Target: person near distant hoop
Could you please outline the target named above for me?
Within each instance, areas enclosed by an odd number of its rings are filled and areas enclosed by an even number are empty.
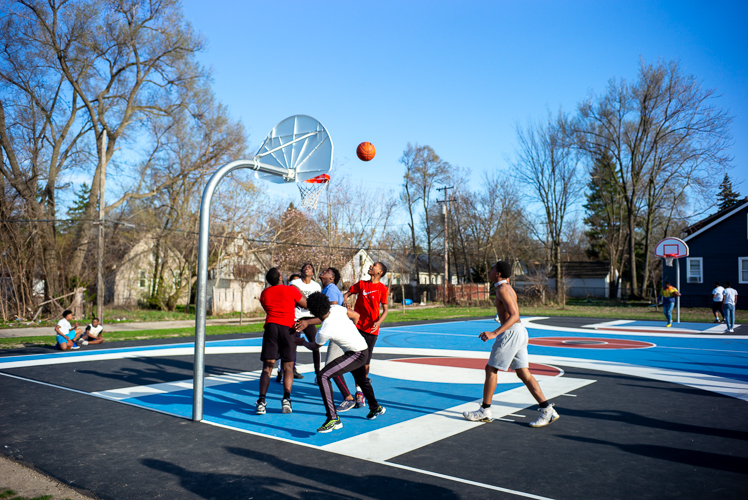
[[[305,377],[297,371],[297,362],[296,357],[294,358],[293,373],[294,379],[302,379]],[[283,369],[279,360],[276,381],[278,383],[282,383],[283,375]],[[301,276],[297,273],[292,273],[288,278],[287,282],[289,284],[293,281],[300,279]]]
[[[712,309],[715,319],[715,323],[725,323],[723,307],[724,303],[724,292],[725,288],[721,286],[719,282],[715,282],[715,287],[712,291]],[[718,316],[720,314],[723,316],[721,321]]]
[[[539,405],[540,417],[529,425],[533,427],[541,427],[549,424],[559,418],[553,404],[548,402],[535,378],[530,372],[527,346],[529,338],[526,328],[521,324],[516,295],[508,280],[512,273],[512,265],[505,261],[499,261],[489,270],[489,278],[496,288],[496,309],[501,321],[501,326],[493,331],[480,333],[479,338],[484,342],[495,339],[490,356],[485,368],[486,376],[484,385],[482,406],[477,410],[463,412],[464,418],[471,421],[492,421],[491,401],[496,388],[498,370],[506,371],[511,368],[515,370],[517,376],[523,382]]]
[[[671,327],[672,323],[672,312],[675,305],[676,298],[681,296],[680,292],[667,281],[666,281],[661,291],[662,302],[663,306],[663,313],[667,321],[666,327]]]

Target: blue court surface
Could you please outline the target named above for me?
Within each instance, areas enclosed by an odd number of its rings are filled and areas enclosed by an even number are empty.
[[[432,468],[416,459],[426,449],[430,455],[454,445],[455,439],[473,443],[480,428],[497,429],[502,425],[526,423],[536,418],[536,403],[513,373],[501,373],[493,402],[494,424],[467,422],[460,413],[478,408],[484,377],[483,367],[493,344],[479,341],[478,333],[498,327],[494,321],[482,319],[440,323],[428,323],[383,328],[376,345],[370,374],[377,399],[388,411],[373,421],[366,420],[367,409],[355,409],[339,415],[344,425],[340,431],[320,435],[315,430],[326,418],[310,364],[301,362],[299,368],[307,377],[293,384],[293,414],[280,413],[281,385],[271,381],[267,415],[255,415],[255,402],[259,394],[259,356],[261,337],[211,341],[206,342],[206,365],[217,359],[241,365],[241,360],[252,359],[255,369],[236,369],[207,375],[205,382],[204,422],[233,432],[280,441],[369,462],[404,468],[483,489],[513,496],[551,498],[503,483],[501,477],[468,478],[446,467],[435,471],[444,458],[434,458]],[[547,398],[556,403],[562,418],[549,428],[560,429],[564,418],[564,403],[573,401],[577,406],[595,405],[600,398],[584,398],[602,390],[609,376],[681,387],[695,393],[726,396],[725,402],[734,401],[744,413],[748,399],[748,337],[722,333],[724,326],[681,322],[667,332],[662,322],[650,321],[581,322],[579,327],[554,326],[541,318],[522,318],[531,335],[529,348],[531,367]],[[122,375],[104,375],[86,366],[114,368],[120,363],[155,363],[167,374],[170,365],[188,364],[193,352],[192,342],[117,348],[115,342],[102,349],[0,357],[0,374],[27,383],[27,391],[33,392],[35,383],[186,419],[192,416],[192,379],[188,376],[158,376],[158,370],[125,383]],[[745,445],[747,419],[743,416],[737,424]],[[66,370],[64,384],[54,370]],[[533,440],[546,430],[534,430]],[[353,388],[353,377],[347,376],[349,387]],[[574,498],[564,493],[557,498]]]

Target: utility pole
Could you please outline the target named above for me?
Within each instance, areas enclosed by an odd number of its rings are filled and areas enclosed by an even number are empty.
[[[97,255],[97,314],[100,324],[104,324],[103,311],[105,288],[103,273],[104,238],[105,194],[106,154],[106,130],[102,130],[101,134],[100,143],[101,152],[99,192],[98,236]]]
[[[444,216],[444,272],[443,289],[444,305],[446,306],[448,302],[449,267],[448,260],[449,260],[448,255],[448,205],[450,201],[456,201],[453,199],[448,199],[448,189],[454,189],[454,186],[446,186],[441,188],[437,188],[438,191],[444,191],[444,200],[439,200],[439,203],[442,203],[442,212]]]

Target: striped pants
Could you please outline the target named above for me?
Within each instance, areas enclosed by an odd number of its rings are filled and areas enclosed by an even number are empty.
[[[379,406],[374,394],[370,381],[367,376],[365,364],[367,359],[367,351],[349,351],[329,363],[323,368],[318,376],[318,381],[323,401],[325,405],[328,419],[336,419],[337,417],[333,395],[331,380],[349,372],[352,374],[356,383],[361,389],[367,400],[368,405],[370,409],[375,409]]]

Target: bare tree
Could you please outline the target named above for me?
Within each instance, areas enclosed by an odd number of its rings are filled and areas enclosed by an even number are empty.
[[[551,259],[556,268],[556,282],[559,299],[564,305],[565,300],[561,284],[563,280],[561,252],[566,219],[569,208],[580,197],[581,185],[579,173],[579,160],[574,147],[565,134],[567,118],[561,112],[554,118],[550,114],[545,121],[529,124],[525,127],[516,126],[518,146],[513,164],[518,178],[527,186],[530,196],[543,207],[543,233],[547,240]]]
[[[247,262],[247,256],[242,255],[237,263],[233,267],[233,273],[234,277],[239,283],[241,291],[240,306],[240,326],[243,325],[244,297],[246,288],[255,278],[259,272],[259,269],[253,264]]]
[[[732,119],[727,113],[715,106],[716,92],[712,89],[703,89],[693,76],[683,75],[677,62],[648,64],[642,60],[637,81],[631,86],[623,80],[611,80],[605,93],[599,99],[592,96],[579,105],[579,118],[571,129],[576,136],[580,148],[596,159],[607,154],[611,159],[611,177],[617,184],[625,201],[629,240],[628,258],[633,293],[643,293],[646,285],[650,255],[652,225],[652,211],[663,195],[662,186],[675,181],[680,182],[683,188],[705,184],[707,178],[726,169],[731,159],[726,152],[730,142],[729,125]],[[635,247],[637,243],[637,217],[641,207],[644,211],[643,243],[645,255],[642,289],[639,288]]]

